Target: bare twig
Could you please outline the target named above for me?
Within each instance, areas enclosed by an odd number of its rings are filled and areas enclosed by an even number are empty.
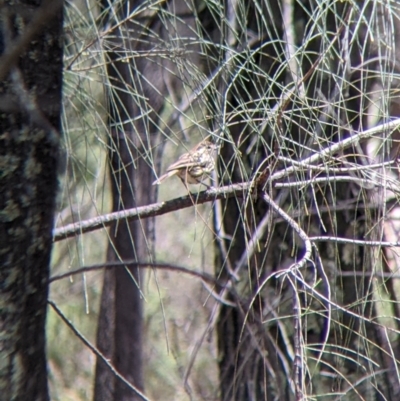
[[[216,285],[222,286],[223,284],[218,281],[211,275],[204,272],[170,264],[160,263],[139,263],[134,260],[128,260],[121,262],[109,262],[87,266],[76,269],[57,275],[52,276],[49,280],[49,284],[50,283],[79,274],[94,271],[100,270],[104,268],[111,268],[130,267],[143,268],[145,269],[150,268],[155,269],[168,270],[183,273],[199,278],[204,281],[211,284]]]
[[[317,152],[300,162],[306,164],[311,164],[322,161],[327,158],[361,141],[382,133],[397,130],[400,126],[400,118],[384,123],[383,123],[365,131],[358,132],[353,135]],[[271,180],[275,181],[293,174],[297,170],[296,166],[291,166],[272,175]]]
[[[317,236],[313,237],[309,237],[310,241],[315,242],[328,242],[343,243],[352,245],[363,246],[369,246],[390,247],[400,247],[400,242],[375,241],[362,240],[358,240],[349,238],[342,238],[331,236]]]
[[[299,236],[304,242],[305,246],[305,252],[302,258],[297,262],[291,266],[285,271],[287,272],[292,269],[303,268],[307,262],[307,261],[311,260],[312,246],[311,242],[309,238],[306,233],[302,230],[298,224],[274,202],[267,193],[263,193],[263,198],[272,208],[276,212],[286,221]]]
[[[364,188],[371,189],[375,187],[383,187],[391,190],[396,193],[400,193],[400,185],[397,180],[393,179],[391,180],[386,178],[384,182],[375,182],[370,179],[366,179],[350,176],[327,176],[325,177],[314,177],[308,180],[299,181],[299,180],[291,182],[283,183],[276,183],[274,188],[303,187],[312,184],[322,183],[337,182],[353,182]],[[395,188],[394,185],[398,187],[399,188]],[[389,187],[389,183],[391,184]]]
[[[53,238],[54,242],[64,239],[103,228],[109,227],[113,222],[126,219],[130,221],[155,216],[162,215],[174,211],[223,198],[236,196],[243,197],[250,184],[236,184],[216,189],[214,188],[199,193],[195,195],[196,203],[193,203],[193,196],[189,195],[168,201],[116,212],[100,216],[87,220],[71,224],[54,230]]]
[[[67,318],[54,302],[48,299],[48,303],[58,315],[62,320],[73,332],[98,358],[102,360],[102,361],[111,371],[116,377],[122,381],[144,401],[151,401],[144,394],[127,380],[118,372],[105,356],[85,338]]]

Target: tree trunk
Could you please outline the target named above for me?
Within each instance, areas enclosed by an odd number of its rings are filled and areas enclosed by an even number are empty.
[[[57,187],[57,170],[59,155],[62,67],[62,1],[6,1],[0,6],[1,20],[1,37],[2,57],[0,61],[0,127],[0,208],[1,212],[0,239],[0,297],[1,301],[0,314],[0,400],[37,401],[50,399],[48,393],[45,340],[45,328],[50,256],[52,244],[52,233]]]
[[[177,1],[165,6],[167,11],[118,24],[143,2],[128,1],[121,7],[113,10],[120,21],[110,19],[111,23],[121,25],[111,34],[115,37],[109,40],[110,49],[107,53],[109,91],[108,91],[110,135],[110,170],[112,185],[114,211],[150,204],[156,201],[156,187],[151,185],[155,178],[154,166],[159,164],[159,149],[152,156],[156,143],[160,141],[160,115],[171,88],[175,88],[177,99],[181,96],[182,79],[177,72],[177,67],[170,62],[168,52],[161,57],[150,53],[157,48],[165,49],[175,35],[187,36],[195,20],[190,13],[184,24],[174,21],[167,25],[172,13],[186,13],[187,7],[185,1]],[[105,274],[97,339],[98,347],[112,362],[118,371],[139,390],[144,389],[142,347],[143,314],[142,295],[142,274],[138,268],[108,269]],[[135,260],[139,262],[153,261],[154,219],[149,218],[141,221],[117,224],[110,229],[110,246],[108,252],[108,261]],[[141,398],[119,380],[98,360],[96,368],[95,400],[136,400]],[[105,0],[104,9],[109,4]]]

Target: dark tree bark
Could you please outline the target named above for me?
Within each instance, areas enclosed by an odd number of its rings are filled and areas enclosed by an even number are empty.
[[[62,67],[62,1],[4,1],[0,7],[1,22],[0,31],[2,56],[0,60],[1,79],[0,86],[0,172],[0,330],[0,400],[33,401],[48,400],[47,374],[45,344],[45,327],[50,255],[52,243],[52,233],[57,187],[57,170],[59,155]]]

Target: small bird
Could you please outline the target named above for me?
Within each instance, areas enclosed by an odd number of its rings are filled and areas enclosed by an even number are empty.
[[[171,176],[177,175],[182,181],[186,188],[188,184],[203,184],[209,186],[203,182],[203,179],[208,178],[215,167],[215,157],[219,148],[219,146],[207,140],[201,142],[188,152],[180,156],[180,158],[174,163],[169,166],[166,173],[153,182],[153,185],[158,185]]]

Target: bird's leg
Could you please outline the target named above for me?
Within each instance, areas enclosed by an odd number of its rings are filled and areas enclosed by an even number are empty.
[[[178,177],[182,180],[181,181],[185,187],[188,192],[190,192],[188,185],[186,181],[186,180],[181,177]]]
[[[199,180],[199,184],[203,184],[207,189],[207,190],[211,190],[215,189],[213,185],[210,185],[204,180]],[[212,177],[209,174],[206,179],[210,179],[211,183],[214,181]]]

